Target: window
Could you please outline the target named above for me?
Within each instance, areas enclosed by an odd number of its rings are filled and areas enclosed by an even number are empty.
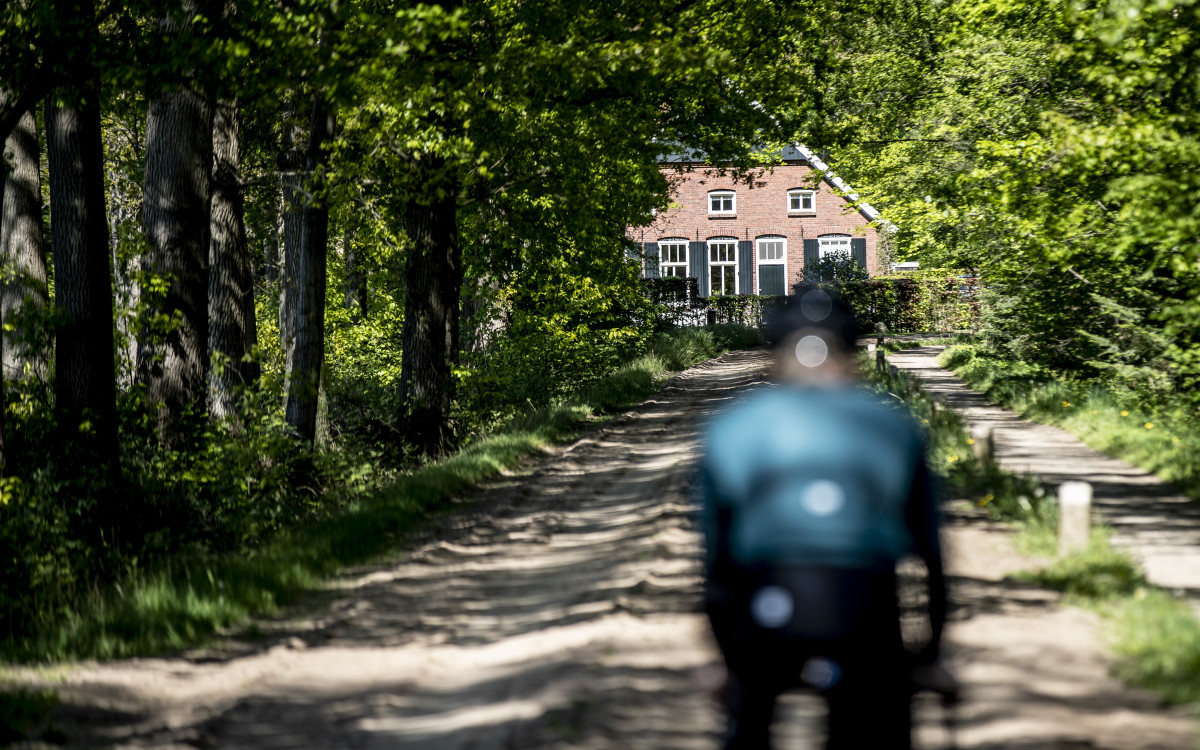
[[[661,240],[659,244],[660,264],[659,262],[660,275],[664,277],[670,276],[683,277],[688,277],[688,246],[685,240]]]
[[[734,214],[736,210],[736,194],[732,191],[713,191],[708,194],[709,200],[709,215],[715,215]]]
[[[737,266],[737,241],[731,239],[709,240],[710,295],[716,295],[735,294],[737,286],[736,282]]]
[[[788,212],[810,212],[815,211],[815,191],[806,189],[793,189],[788,191]]]
[[[832,254],[839,253],[843,254],[849,258],[851,254],[850,235],[832,235],[819,237],[819,257],[824,258]]]
[[[784,295],[786,291],[786,241],[784,237],[775,236],[759,238],[756,242],[758,294],[763,295]]]

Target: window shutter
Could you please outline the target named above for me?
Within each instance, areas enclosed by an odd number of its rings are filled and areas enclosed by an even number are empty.
[[[659,275],[659,256],[658,243],[645,243],[644,262],[644,278],[657,278]]]
[[[697,279],[700,297],[705,297],[709,296],[708,257],[707,244],[702,241],[694,241],[689,243],[689,274]]]
[[[738,255],[738,265],[739,285],[737,290],[739,294],[754,294],[753,276],[755,263],[753,242],[748,240],[738,241],[737,249]]]
[[[808,271],[815,266],[819,259],[820,249],[819,240],[815,239],[804,239],[804,260],[805,270]],[[808,282],[810,279],[806,279]]]
[[[852,238],[850,241],[852,258],[862,267],[866,268],[866,238]]]

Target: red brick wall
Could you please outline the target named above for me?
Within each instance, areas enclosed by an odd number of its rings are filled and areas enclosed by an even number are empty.
[[[735,183],[732,175],[722,175],[712,167],[694,167],[690,170],[682,170],[672,166],[662,168],[673,186],[672,207],[657,216],[655,221],[647,227],[630,227],[628,235],[638,243],[656,242],[664,238],[684,237],[689,241],[701,241],[720,236],[731,236],[741,240],[755,240],[768,234],[786,237],[786,272],[788,289],[799,280],[804,261],[803,240],[816,238],[824,234],[848,234],[853,237],[865,237],[867,266],[870,273],[877,274],[876,229],[867,227],[869,220],[834,193],[832,187],[822,181],[814,187],[810,183],[812,169],[804,162],[790,162],[756,174],[751,184]],[[714,190],[733,190],[736,194],[736,216],[708,216],[708,193]],[[794,188],[815,189],[814,210],[809,212],[788,212],[787,191]],[[758,289],[756,280],[751,288]]]

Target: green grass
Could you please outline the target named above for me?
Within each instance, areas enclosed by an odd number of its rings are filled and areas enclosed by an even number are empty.
[[[1005,360],[992,356],[969,343],[948,347],[938,361],[973,388],[1025,418],[1059,426],[1073,433],[1096,450],[1124,459],[1174,484],[1191,497],[1200,500],[1200,430],[1194,417],[1181,409],[1151,412],[1130,405],[1128,396],[1099,386],[1065,381],[1055,373],[1024,363]]]
[[[1109,544],[1107,529],[1096,529],[1087,549],[1054,560],[1041,570],[1017,574],[1024,580],[1066,593],[1068,602],[1097,611],[1104,619],[1111,646],[1119,658],[1113,670],[1115,675],[1129,683],[1155,691],[1171,704],[1200,703],[1200,622],[1186,602],[1148,584],[1132,559]]]
[[[1052,524],[1056,518],[1056,510],[1045,489],[1035,480],[1007,472],[994,463],[978,460],[974,454],[973,441],[959,415],[951,410],[937,405],[932,398],[902,372],[880,371],[864,358],[863,369],[871,383],[904,404],[925,433],[930,467],[960,493],[990,513],[994,518],[1023,524],[1042,525]]]
[[[58,623],[27,640],[0,644],[4,658],[16,662],[40,662],[86,657],[109,658],[158,652],[194,645],[256,613],[271,612],[349,564],[357,563],[403,547],[407,536],[431,518],[462,506],[455,500],[482,481],[575,434],[600,416],[633,405],[654,393],[672,371],[686,368],[726,350],[762,343],[758,331],[740,326],[725,325],[678,330],[657,336],[646,353],[584,391],[553,406],[532,413],[446,459],[426,466],[367,498],[353,503],[337,518],[285,532],[252,554],[173,558],[154,569],[130,575],[112,588],[94,592]]]
[[[1052,561],[1041,570],[1021,574],[1022,579],[1066,593],[1069,602],[1095,610],[1104,617],[1114,652],[1120,657],[1113,672],[1125,681],[1155,691],[1172,704],[1200,702],[1200,621],[1186,602],[1148,584],[1132,559],[1109,544],[1107,529],[1098,528],[1086,549]],[[1150,413],[1123,405],[1121,395],[1098,387],[1056,380],[1053,373],[1030,365],[991,357],[969,344],[960,343],[947,349],[938,361],[974,388],[1026,418],[1064,427],[1098,450],[1123,458],[1175,483],[1192,497],[1200,497],[1200,441],[1187,414]],[[1015,541],[1023,552],[1050,557],[1057,553],[1055,508],[1051,503],[1042,521],[1026,519]]]
[[[18,742],[41,740],[59,745],[63,739],[48,723],[48,717],[58,702],[57,696],[51,691],[15,688],[0,690],[0,748]]]

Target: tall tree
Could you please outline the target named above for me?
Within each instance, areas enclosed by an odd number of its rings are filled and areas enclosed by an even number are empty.
[[[423,195],[411,197],[404,209],[403,225],[409,241],[404,263],[405,311],[402,338],[401,398],[406,410],[402,417],[401,426],[406,438],[425,452],[438,454],[452,446],[453,436],[448,418],[453,392],[452,369],[458,354],[460,293],[464,277],[458,227],[459,190],[454,167],[438,156],[426,153],[418,157],[418,169],[426,181],[427,190]]]
[[[64,445],[83,448],[72,460],[77,468],[95,470],[106,464],[112,474],[118,473],[112,289],[109,265],[97,72],[92,60],[97,38],[93,0],[55,0],[54,9],[58,25],[57,68],[60,84],[47,102],[46,128],[56,306],[62,319],[56,335],[55,394]]]
[[[211,231],[209,262],[209,359],[213,366],[209,374],[209,413],[216,419],[229,419],[236,408],[234,397],[236,387],[248,381],[248,344],[255,336],[250,330],[253,324],[253,291],[244,221],[243,193],[241,188],[238,109],[235,101],[223,100],[216,107],[213,123],[213,165],[210,227]]]
[[[49,304],[45,250],[43,240],[40,163],[36,121],[32,113],[26,111],[6,141],[3,156],[8,168],[4,186],[0,219],[0,273],[3,277],[0,289],[0,319],[9,324],[4,334],[3,375],[11,379],[42,375],[47,363],[46,352],[39,351],[34,341],[29,340],[30,326],[21,325],[21,318],[34,316]]]
[[[295,333],[299,290],[298,286],[299,260],[301,250],[305,155],[302,147],[304,135],[303,130],[295,124],[296,115],[290,106],[284,110],[284,144],[278,158],[281,188],[281,249],[278,268],[279,280],[279,300],[278,321],[281,345],[285,358],[293,345]]]
[[[151,98],[147,117],[143,225],[149,248],[142,260],[143,270],[164,280],[158,307],[170,320],[165,331],[156,331],[139,341],[138,379],[146,385],[149,401],[156,406],[160,439],[170,443],[179,437],[185,415],[204,411],[208,362],[208,309],[210,222],[210,192],[213,140],[213,111],[208,94],[193,70],[185,70],[179,79],[160,82],[161,89]],[[213,8],[194,0],[185,0],[159,23],[170,42],[194,37],[194,20]]]
[[[295,329],[287,353],[286,366],[287,394],[285,417],[296,434],[309,443],[315,441],[319,393],[324,362],[324,320],[327,279],[327,256],[329,213],[327,190],[328,146],[334,135],[334,115],[322,93],[313,96],[310,121],[310,130],[305,159],[306,189],[302,203],[300,239],[296,265]]]

